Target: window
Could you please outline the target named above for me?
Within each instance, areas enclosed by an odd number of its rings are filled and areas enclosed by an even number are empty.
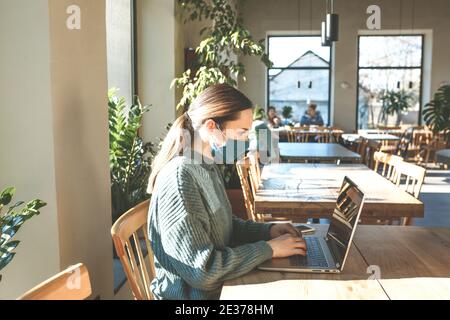
[[[268,46],[269,56],[274,65],[272,68],[268,69],[268,106],[274,106],[281,113],[284,106],[291,106],[293,110],[291,122],[299,122],[302,116],[305,112],[309,103],[316,103],[323,118],[325,124],[329,124],[330,104],[330,71],[331,51],[330,47],[321,47],[321,36],[269,36],[268,41]]]
[[[126,98],[127,105],[131,105],[133,95],[135,95],[137,90],[136,71],[136,49],[135,45],[136,37],[136,0],[106,0],[106,7],[107,37],[108,81],[109,88],[116,88],[120,90],[118,95]]]
[[[358,100],[357,125],[358,129],[375,128],[379,125],[393,125],[408,124],[415,125],[420,124],[422,84],[423,36],[419,35],[395,35],[391,36],[377,35],[375,36],[359,36],[358,81]],[[388,102],[383,103],[383,97],[388,94],[399,93],[407,98],[409,108],[401,112],[387,112]]]
[[[107,47],[108,88],[115,88],[119,89],[118,96],[125,98],[128,107],[132,104],[133,97],[137,92],[136,69],[136,0],[106,0],[106,7]],[[126,277],[120,261],[115,252],[113,261],[114,283],[114,291],[115,293],[126,283]],[[117,218],[113,217],[113,224]]]

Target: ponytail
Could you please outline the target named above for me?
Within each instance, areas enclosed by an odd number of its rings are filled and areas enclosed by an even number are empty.
[[[160,150],[158,154],[155,158],[152,165],[152,171],[149,179],[149,183],[147,189],[147,193],[152,194],[154,190],[156,179],[159,173],[166,164],[175,157],[181,154],[186,147],[191,143],[191,137],[193,137],[194,131],[189,116],[186,112],[185,114],[176,119],[163,142]]]
[[[254,105],[243,93],[231,86],[226,84],[217,84],[209,87],[195,98],[187,112],[176,120],[169,131],[164,141],[158,154],[154,160],[147,190],[149,194],[154,193],[156,180],[158,175],[166,164],[167,164],[174,158],[182,154],[187,147],[192,147],[194,135],[207,120],[211,119],[219,123],[223,123],[237,119],[240,111],[251,109]]]

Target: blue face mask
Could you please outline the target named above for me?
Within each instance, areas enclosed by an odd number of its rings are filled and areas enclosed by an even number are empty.
[[[213,141],[210,142],[211,149],[211,153],[215,160],[216,164],[235,164],[236,161],[244,157],[249,149],[249,144],[250,144],[248,140],[241,140],[227,139],[225,145],[221,147],[217,146],[217,144]],[[219,131],[220,129],[218,125]]]
[[[211,143],[211,152],[217,164],[235,164],[236,161],[244,157],[247,152],[248,152],[249,148],[249,140],[239,140],[227,139],[226,145],[222,147],[218,147],[215,143]]]

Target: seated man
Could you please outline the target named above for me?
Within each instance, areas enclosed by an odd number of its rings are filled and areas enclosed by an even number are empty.
[[[317,105],[315,104],[310,104],[307,110],[301,119],[301,125],[304,126],[324,126],[324,122],[322,117],[319,110],[318,112],[317,109]]]

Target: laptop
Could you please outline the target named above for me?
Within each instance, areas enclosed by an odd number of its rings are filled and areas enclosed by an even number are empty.
[[[347,177],[345,177],[338,196],[328,231],[325,237],[310,235],[303,237],[307,246],[307,256],[296,255],[286,258],[269,260],[258,266],[258,269],[270,271],[302,272],[325,273],[339,273],[343,270],[360,216],[364,201],[364,194],[354,182]]]

